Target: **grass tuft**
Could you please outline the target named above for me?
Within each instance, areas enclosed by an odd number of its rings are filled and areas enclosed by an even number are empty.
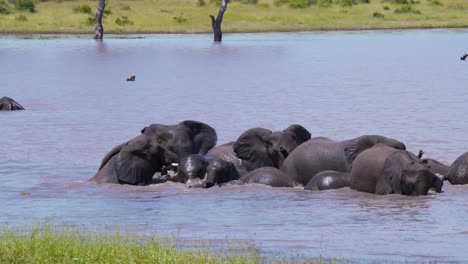
[[[34,2],[31,0],[16,0],[15,5],[16,9],[20,11],[28,11],[32,13],[36,12],[36,8]]]

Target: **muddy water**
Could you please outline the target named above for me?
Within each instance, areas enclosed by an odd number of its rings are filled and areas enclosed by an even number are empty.
[[[213,45],[210,35],[167,35],[108,37],[101,43],[85,37],[69,36],[39,38],[0,37],[0,96],[7,95],[21,103],[28,111],[0,113],[1,134],[0,169],[0,225],[25,226],[45,220],[90,229],[112,229],[116,227],[142,234],[177,235],[181,241],[200,240],[218,245],[222,241],[253,245],[265,256],[308,257],[322,256],[347,260],[352,263],[409,262],[462,263],[468,259],[468,186],[444,185],[444,193],[425,197],[375,196],[346,189],[320,192],[251,186],[190,190],[178,184],[167,184],[143,187],[96,185],[87,181],[96,171],[103,156],[114,146],[138,134],[143,127],[152,123],[172,124],[188,119],[200,120],[213,126],[218,131],[219,143],[232,141],[248,128],[262,127],[278,130],[299,122],[316,136],[326,136],[340,141],[365,134],[379,134],[400,139],[413,152],[423,149],[427,156],[449,164],[468,149],[467,130],[468,64],[458,59],[465,52],[468,39],[467,30],[353,32],[226,35],[222,45]],[[136,82],[125,82],[129,75],[136,75]]]

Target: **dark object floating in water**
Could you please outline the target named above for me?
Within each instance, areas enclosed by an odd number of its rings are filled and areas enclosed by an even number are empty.
[[[133,75],[131,76],[125,80],[129,81],[135,81],[135,75]]]
[[[24,110],[24,107],[22,106],[17,102],[11,98],[6,96],[1,98],[0,99],[0,111],[9,111],[20,110]]]
[[[464,60],[468,57],[468,54],[466,53],[459,59]]]

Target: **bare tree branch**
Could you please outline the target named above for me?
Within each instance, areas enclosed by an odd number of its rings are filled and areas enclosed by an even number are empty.
[[[104,10],[106,4],[105,0],[99,0],[99,3],[98,8],[96,12],[95,21],[95,33],[94,38],[97,39],[102,39],[103,37],[103,33],[104,31],[102,23],[102,19]]]
[[[214,34],[214,41],[217,42],[221,42],[222,40],[222,36],[221,25],[224,13],[227,9],[227,5],[229,1],[230,0],[223,0],[217,16],[215,20],[215,16],[211,15],[210,16],[212,22],[212,26]]]

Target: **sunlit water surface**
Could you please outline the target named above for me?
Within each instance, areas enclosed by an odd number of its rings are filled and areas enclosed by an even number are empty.
[[[24,105],[27,111],[0,113],[0,158],[0,224],[19,227],[47,221],[94,230],[122,229],[132,233],[174,236],[181,241],[202,240],[215,246],[220,241],[256,246],[265,257],[318,257],[345,259],[351,263],[410,262],[462,263],[468,260],[468,186],[444,185],[444,193],[425,197],[375,196],[346,189],[318,192],[257,186],[214,188],[208,190],[188,189],[178,184],[165,184],[142,187],[94,184],[87,181],[97,170],[102,158],[112,147],[134,137],[145,126],[152,123],[174,124],[186,119],[201,120],[217,129],[220,144],[234,140],[247,128],[260,127],[281,130],[294,123],[302,124],[316,136],[325,136],[339,141],[365,134],[378,134],[399,139],[414,153],[423,148],[425,155],[449,164],[467,150],[468,112],[468,64],[458,59],[468,47],[468,30],[433,30],[427,31],[390,31],[271,34],[226,34],[222,45],[212,45],[212,35],[163,35],[108,37],[101,43],[84,37],[34,38],[0,37],[0,96],[8,95]],[[129,75],[136,75],[136,82],[125,82]]]

